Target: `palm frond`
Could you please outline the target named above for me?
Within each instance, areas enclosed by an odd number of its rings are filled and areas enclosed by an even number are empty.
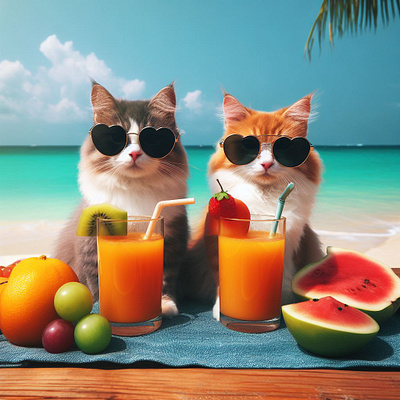
[[[329,41],[332,46],[334,43],[334,39],[337,35],[341,38],[345,33],[356,34],[373,28],[377,30],[379,15],[380,14],[383,25],[387,25],[391,18],[394,19],[400,15],[400,0],[323,0],[319,12],[308,36],[304,51],[305,55],[307,54],[310,61],[313,47],[315,41],[314,35],[318,36],[319,47],[321,52],[321,45],[327,31],[329,36]],[[390,3],[391,14],[389,10],[389,3]]]

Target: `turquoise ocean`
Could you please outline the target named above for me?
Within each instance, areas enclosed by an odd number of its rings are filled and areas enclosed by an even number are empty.
[[[374,245],[400,232],[400,147],[320,147],[316,148],[324,164],[323,182],[318,195],[312,221],[314,228],[331,241],[347,240],[365,244],[362,248]],[[26,228],[33,221],[50,224],[54,221],[66,221],[80,201],[80,195],[77,183],[77,166],[79,159],[79,147],[0,147],[0,180],[1,184],[0,207],[1,237],[3,241],[0,251],[4,251],[4,243],[7,239],[7,225],[23,223]],[[190,168],[189,195],[196,198],[196,204],[188,208],[190,221],[194,221],[207,204],[210,194],[207,182],[207,163],[214,149],[210,147],[187,147]]]

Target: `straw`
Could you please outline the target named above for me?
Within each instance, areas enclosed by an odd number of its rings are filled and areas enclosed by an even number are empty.
[[[153,213],[152,217],[144,237],[144,240],[148,240],[151,236],[155,227],[156,223],[156,221],[160,216],[161,212],[163,208],[171,206],[183,205],[194,204],[196,199],[192,198],[184,198],[182,199],[178,199],[161,201],[157,203]]]
[[[274,236],[276,234],[278,225],[278,221],[281,217],[283,209],[286,199],[292,191],[294,187],[294,183],[290,182],[280,196],[278,200],[278,204],[275,216],[275,220],[272,231],[271,230],[270,236]]]

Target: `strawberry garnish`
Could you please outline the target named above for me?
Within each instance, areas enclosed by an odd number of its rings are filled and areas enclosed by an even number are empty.
[[[235,199],[224,190],[221,184],[217,178],[218,183],[221,188],[221,191],[213,195],[209,202],[208,210],[211,215],[217,219],[221,217],[230,218],[234,218],[236,215],[236,206]]]

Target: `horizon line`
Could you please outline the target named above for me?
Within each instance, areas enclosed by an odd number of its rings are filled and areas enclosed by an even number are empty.
[[[315,144],[314,147],[400,147],[400,143],[398,144],[363,144],[357,143],[359,144]],[[27,144],[20,145],[22,144],[7,144],[5,145],[0,145],[0,148],[11,147],[81,147],[81,145],[69,144],[71,145],[41,144],[39,145],[35,144],[25,145]],[[185,148],[214,148],[216,144],[190,144],[188,145],[184,145]]]

